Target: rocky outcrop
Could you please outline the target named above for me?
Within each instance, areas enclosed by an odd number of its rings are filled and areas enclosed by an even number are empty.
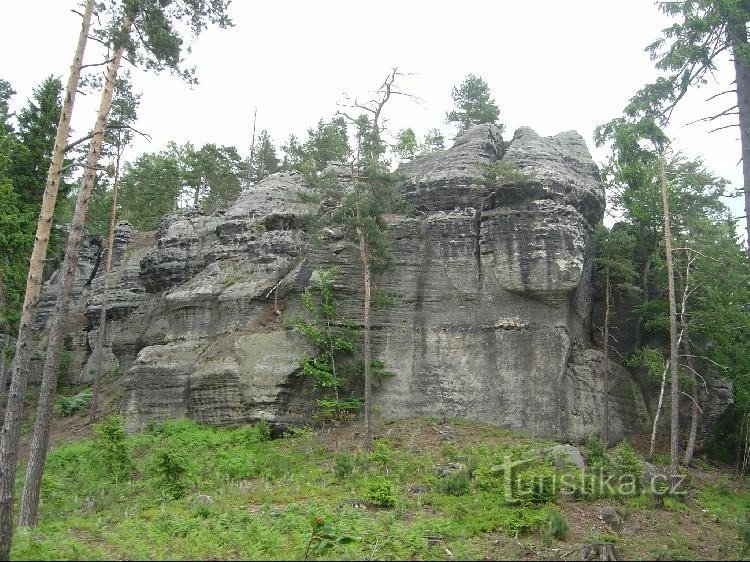
[[[380,379],[375,390],[376,415],[383,417],[430,415],[474,419],[545,436],[580,442],[598,429],[601,409],[602,354],[590,348],[591,278],[590,234],[603,213],[603,189],[582,137],[573,131],[546,138],[522,127],[507,144],[496,127],[483,124],[470,130],[449,149],[419,157],[400,168],[400,194],[416,208],[415,216],[392,215],[387,218],[395,267],[375,279],[376,286],[393,297],[393,305],[374,309],[373,343],[376,356],[397,376]],[[316,271],[337,266],[336,292],[343,316],[361,323],[361,275],[356,247],[332,229],[317,243],[311,243],[307,220],[318,211],[313,190],[298,173],[279,173],[246,190],[229,209],[208,216],[196,210],[168,215],[152,235],[135,233],[125,224],[118,225],[104,362],[128,374],[123,405],[129,429],[136,430],[155,420],[182,415],[221,425],[262,419],[279,426],[310,421],[315,396],[309,381],[299,375],[300,359],[313,351],[304,337],[288,327],[288,320],[301,311],[300,294]],[[615,438],[646,429],[649,417],[642,392],[627,370],[612,366],[611,434]],[[95,342],[101,299],[101,272],[94,272],[85,306],[88,342]],[[525,173],[513,181],[492,182],[488,166],[499,160],[515,165]],[[85,381],[95,358],[91,356],[79,379]]]

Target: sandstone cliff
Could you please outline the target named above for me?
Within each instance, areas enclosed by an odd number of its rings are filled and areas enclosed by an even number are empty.
[[[449,149],[420,157],[401,167],[401,194],[418,209],[415,217],[391,216],[389,234],[396,267],[376,280],[376,285],[396,298],[395,306],[377,310],[374,319],[374,351],[397,376],[381,380],[375,391],[376,413],[382,417],[425,415],[470,418],[553,438],[580,441],[597,431],[600,422],[602,354],[590,346],[591,286],[590,233],[603,214],[604,196],[598,173],[581,136],[572,131],[545,138],[525,127],[505,143],[496,127],[485,125],[472,128]],[[361,316],[361,280],[356,253],[348,242],[334,236],[312,245],[307,230],[307,218],[318,210],[305,196],[313,191],[299,173],[278,173],[247,189],[228,210],[207,216],[198,211],[165,216],[155,234],[134,233],[127,223],[118,225],[105,360],[127,376],[123,405],[129,429],[136,430],[153,420],[184,415],[209,423],[235,423],[263,419],[280,426],[308,421],[315,404],[310,383],[297,375],[300,357],[313,350],[302,336],[283,327],[282,319],[300,312],[299,295],[317,269],[338,266],[337,288],[345,315],[356,320]],[[88,380],[94,358],[86,356],[96,337],[102,282],[94,258],[80,269],[81,298],[73,348],[77,350],[75,375],[81,383]],[[616,438],[647,429],[649,417],[641,388],[626,370],[612,363],[611,435]],[[505,160],[533,174],[533,180],[493,189],[481,181],[483,163]],[[43,312],[38,320],[40,329],[46,321]]]

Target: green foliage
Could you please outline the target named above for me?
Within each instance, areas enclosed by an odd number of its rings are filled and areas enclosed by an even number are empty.
[[[160,448],[154,452],[150,460],[150,473],[157,481],[160,488],[170,497],[175,499],[184,496],[189,483],[189,476],[192,468],[187,456],[182,451],[165,448]]]
[[[348,137],[347,124],[343,117],[336,117],[327,122],[321,119],[315,128],[308,129],[308,139],[302,144],[293,134],[289,139],[286,145],[282,147],[284,154],[282,168],[286,170],[294,169],[303,173],[310,179],[315,179],[319,172],[323,171],[328,163],[333,161],[342,162],[347,160],[351,152]]]
[[[352,474],[355,466],[352,456],[344,452],[338,452],[334,458],[334,473],[337,479],[342,479],[346,478]]]
[[[564,515],[557,508],[550,506],[544,510],[541,525],[541,534],[544,541],[548,543],[554,539],[563,540],[566,538],[569,527],[568,523]]]
[[[742,541],[743,549],[742,549],[744,554],[750,553],[750,510],[745,511],[744,515],[738,524],[738,530],[741,541]]]
[[[469,470],[463,469],[452,473],[437,481],[437,489],[443,493],[458,496],[466,494],[470,492],[471,477]]]
[[[308,560],[311,551],[320,557],[337,544],[341,545],[350,544],[356,540],[354,537],[338,534],[333,527],[326,525],[323,517],[319,516],[312,517],[312,527],[310,536],[303,559]]]
[[[395,144],[392,147],[393,152],[398,156],[401,161],[408,161],[413,159],[416,155],[418,151],[418,143],[415,132],[411,127],[406,129],[402,129],[397,135]]]
[[[57,395],[55,402],[55,406],[58,414],[64,417],[69,417],[82,410],[86,409],[89,405],[92,395],[92,389],[85,389],[75,395],[71,396]]]
[[[319,351],[318,355],[311,357],[303,357],[300,362],[301,374],[313,378],[316,387],[327,392],[317,402],[322,419],[336,421],[350,421],[362,407],[361,399],[354,397],[340,398],[339,391],[348,381],[354,372],[354,365],[341,359],[355,352],[355,331],[346,321],[339,317],[334,288],[337,270],[327,270],[317,271],[302,294],[302,304],[309,314],[309,320],[301,318],[295,319],[295,327],[315,344]]]
[[[361,398],[353,397],[340,398],[330,397],[325,397],[316,400],[322,419],[340,423],[343,422],[353,421],[361,411],[363,407],[363,401]]]
[[[590,435],[581,451],[587,465],[593,468],[599,467],[605,465],[606,453],[606,445],[602,439],[597,435]]]
[[[392,482],[384,477],[373,477],[367,488],[366,497],[378,506],[387,508],[395,506],[397,500]]]
[[[118,415],[111,415],[94,427],[97,448],[99,452],[99,462],[103,469],[103,474],[107,477],[119,481],[128,479],[133,469],[133,464],[127,447],[122,416]]]
[[[608,469],[608,473],[622,480],[626,478],[632,481],[635,487],[636,492],[640,490],[642,481],[643,471],[643,461],[633,449],[627,441],[621,441],[614,449],[609,457]]]
[[[624,110],[630,115],[644,115],[658,119],[663,123],[669,121],[674,108],[691,89],[703,86],[709,77],[716,80],[717,56],[731,47],[731,37],[727,30],[736,34],[738,27],[744,34],[744,25],[750,17],[750,10],[746,3],[733,0],[695,0],[688,2],[661,2],[660,7],[665,14],[675,17],[679,20],[663,30],[663,36],[653,42],[646,48],[655,64],[664,74],[638,91]],[[746,63],[750,63],[750,53],[746,45],[740,44],[733,53]]]
[[[421,149],[421,153],[430,153],[445,149],[445,143],[443,134],[439,129],[433,128],[426,133]]]
[[[514,163],[499,160],[494,162],[481,163],[482,177],[479,181],[484,184],[495,188],[499,188],[510,185],[521,186],[528,185],[534,181],[535,175],[533,171],[526,171],[522,170]]]
[[[280,170],[280,162],[268,131],[262,129],[256,142],[257,144],[253,151],[253,158],[250,164],[250,171],[249,178],[252,183],[256,183],[265,177]]]
[[[16,530],[11,559],[240,559],[302,558],[310,538],[312,519],[319,516],[332,535],[362,538],[353,542],[337,542],[320,556],[310,547],[309,558],[366,559],[431,559],[445,556],[444,546],[458,559],[513,558],[519,555],[516,540],[540,551],[546,520],[551,519],[549,504],[507,504],[502,474],[495,489],[479,489],[475,478],[482,468],[498,465],[507,454],[518,461],[551,444],[465,421],[455,429],[460,438],[443,450],[425,419],[387,425],[393,436],[386,455],[389,473],[342,441],[341,454],[350,456],[339,464],[354,466],[344,478],[335,477],[336,454],[330,449],[342,436],[298,431],[282,439],[264,440],[268,431],[255,426],[227,427],[204,426],[188,420],[174,420],[125,437],[120,421],[111,425],[133,465],[122,477],[114,478],[102,461],[103,441],[100,437],[56,445],[49,453],[43,484],[39,526],[30,531]],[[738,524],[750,506],[746,484],[726,474],[732,481],[732,493],[722,496],[701,477],[687,505],[692,507],[672,519],[655,512],[650,496],[637,496],[638,520],[648,522],[643,532],[622,542],[623,555],[659,556],[664,538],[683,529],[710,529],[710,538],[692,533],[681,542],[713,558],[717,542],[727,548],[717,558],[742,558]],[[155,451],[171,450],[190,460],[183,497],[173,499],[150,468]],[[436,490],[435,463],[444,462],[446,456],[469,467],[475,457],[478,465],[468,494],[454,495]],[[367,509],[349,502],[352,498],[366,499],[370,486],[381,479],[391,483],[393,509]],[[209,495],[215,503],[196,506],[197,494]],[[437,537],[440,546],[428,543],[424,537]],[[588,513],[596,506],[577,506]],[[566,503],[576,515],[575,504]]]
[[[452,93],[455,109],[446,114],[446,123],[457,123],[459,136],[473,125],[487,123],[497,124],[502,130],[502,125],[498,123],[500,112],[491,94],[488,84],[480,77],[469,74],[460,85],[453,88]]]
[[[182,37],[186,30],[194,39],[211,24],[224,29],[233,25],[228,13],[229,0],[207,0],[203,1],[187,0],[128,0],[124,2],[117,0],[103,0],[98,11],[101,24],[92,30],[92,34],[102,42],[111,46],[124,46],[128,60],[140,67],[156,72],[166,70],[191,84],[197,83],[194,68],[184,67],[184,54],[190,51],[190,45]],[[132,22],[132,27],[129,31],[122,25],[126,18]]]
[[[626,359],[626,365],[632,368],[640,366],[644,367],[647,373],[653,380],[657,381],[661,379],[666,363],[662,352],[652,347],[647,346],[635,349],[631,355]]]
[[[132,224],[139,230],[146,231],[155,229],[163,216],[178,207],[188,207],[200,202],[208,212],[226,206],[234,200],[241,190],[247,174],[246,165],[235,147],[207,144],[196,150],[190,142],[180,146],[171,141],[165,150],[157,153],[145,153],[132,162],[125,163],[120,184],[119,209],[118,215]]]
[[[17,128],[11,124],[7,110],[8,101],[14,93],[8,82],[0,81],[0,198],[0,330],[13,332],[17,329],[25,288],[29,257],[33,244],[37,218],[39,212],[61,107],[61,84],[58,78],[49,77],[33,91],[32,98],[21,108],[16,117]],[[59,219],[64,206],[62,202],[70,188],[67,170],[61,179],[59,189],[60,196],[55,212],[55,220]],[[55,256],[61,245],[60,232],[53,231],[50,242],[49,256]],[[54,258],[49,265],[55,266]]]

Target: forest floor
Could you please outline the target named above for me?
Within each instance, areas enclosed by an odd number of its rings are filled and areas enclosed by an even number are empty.
[[[409,419],[378,425],[373,452],[363,452],[359,423],[318,431],[302,429],[272,440],[265,425],[222,428],[202,426],[187,420],[174,420],[125,437],[118,417],[111,417],[94,429],[80,415],[55,420],[54,446],[49,455],[43,485],[39,526],[17,530],[13,542],[12,559],[412,559],[522,559],[581,560],[581,547],[593,543],[611,543],[620,559],[649,560],[744,559],[750,536],[750,484],[731,470],[698,459],[678,491],[656,499],[649,489],[609,488],[601,484],[610,476],[621,482],[640,480],[642,465],[639,454],[625,444],[604,453],[592,445],[581,449],[588,462],[584,471],[553,461],[545,451],[555,443],[488,426],[459,420]],[[613,508],[622,521],[616,530],[601,519],[604,508]],[[23,472],[19,467],[19,492]]]

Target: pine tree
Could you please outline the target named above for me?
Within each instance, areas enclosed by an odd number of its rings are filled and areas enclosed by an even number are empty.
[[[182,68],[180,55],[183,41],[177,30],[180,22],[186,21],[194,34],[198,34],[209,23],[215,23],[223,27],[231,23],[226,14],[227,2],[219,0],[196,4],[190,0],[157,3],[150,0],[126,0],[122,3],[114,1],[111,7],[109,25],[98,33],[113,48],[108,62],[100,102],[84,167],[84,172],[67,241],[57,302],[50,329],[47,353],[43,370],[38,407],[27,467],[27,474],[18,521],[23,526],[36,524],[42,473],[46,456],[59,361],[76,264],[89,200],[94,185],[116,79],[123,56],[127,53],[130,60],[155,70],[169,69],[189,81],[194,81],[194,71]]]
[[[736,104],[696,121],[712,122],[737,115],[737,123],[724,124],[719,121],[715,130],[739,125],[743,170],[747,236],[747,243],[750,250],[750,45],[748,41],[747,24],[750,19],[750,3],[736,0],[692,0],[683,2],[659,2],[660,10],[679,20],[663,31],[663,35],[646,48],[659,69],[666,74],[642,88],[632,99],[625,111],[631,116],[645,116],[657,119],[664,125],[669,121],[675,108],[689,91],[704,86],[710,77],[712,83],[717,79],[718,62],[724,53],[730,53],[733,60],[734,73],[726,82],[728,90],[711,98],[723,98],[723,94],[736,93]]]
[[[446,123],[457,123],[459,136],[474,125],[488,123],[497,124],[502,130],[502,125],[498,123],[500,112],[491,94],[488,84],[480,77],[469,74],[460,85],[453,88],[452,93],[455,109],[446,114]]]
[[[82,16],[82,24],[63,100],[63,105],[58,123],[52,157],[45,183],[45,188],[30,262],[22,314],[20,320],[10,388],[0,440],[0,560],[7,560],[10,552],[12,532],[12,510],[23,401],[28,379],[32,321],[40,295],[43,267],[50,235],[58,188],[61,181],[63,161],[75,99],[80,79],[83,56],[90,28],[94,4],[94,0],[87,0]]]
[[[263,129],[259,134],[257,139],[251,168],[250,177],[252,182],[256,183],[269,175],[277,172],[281,169],[279,160],[273,143],[267,130]]]

